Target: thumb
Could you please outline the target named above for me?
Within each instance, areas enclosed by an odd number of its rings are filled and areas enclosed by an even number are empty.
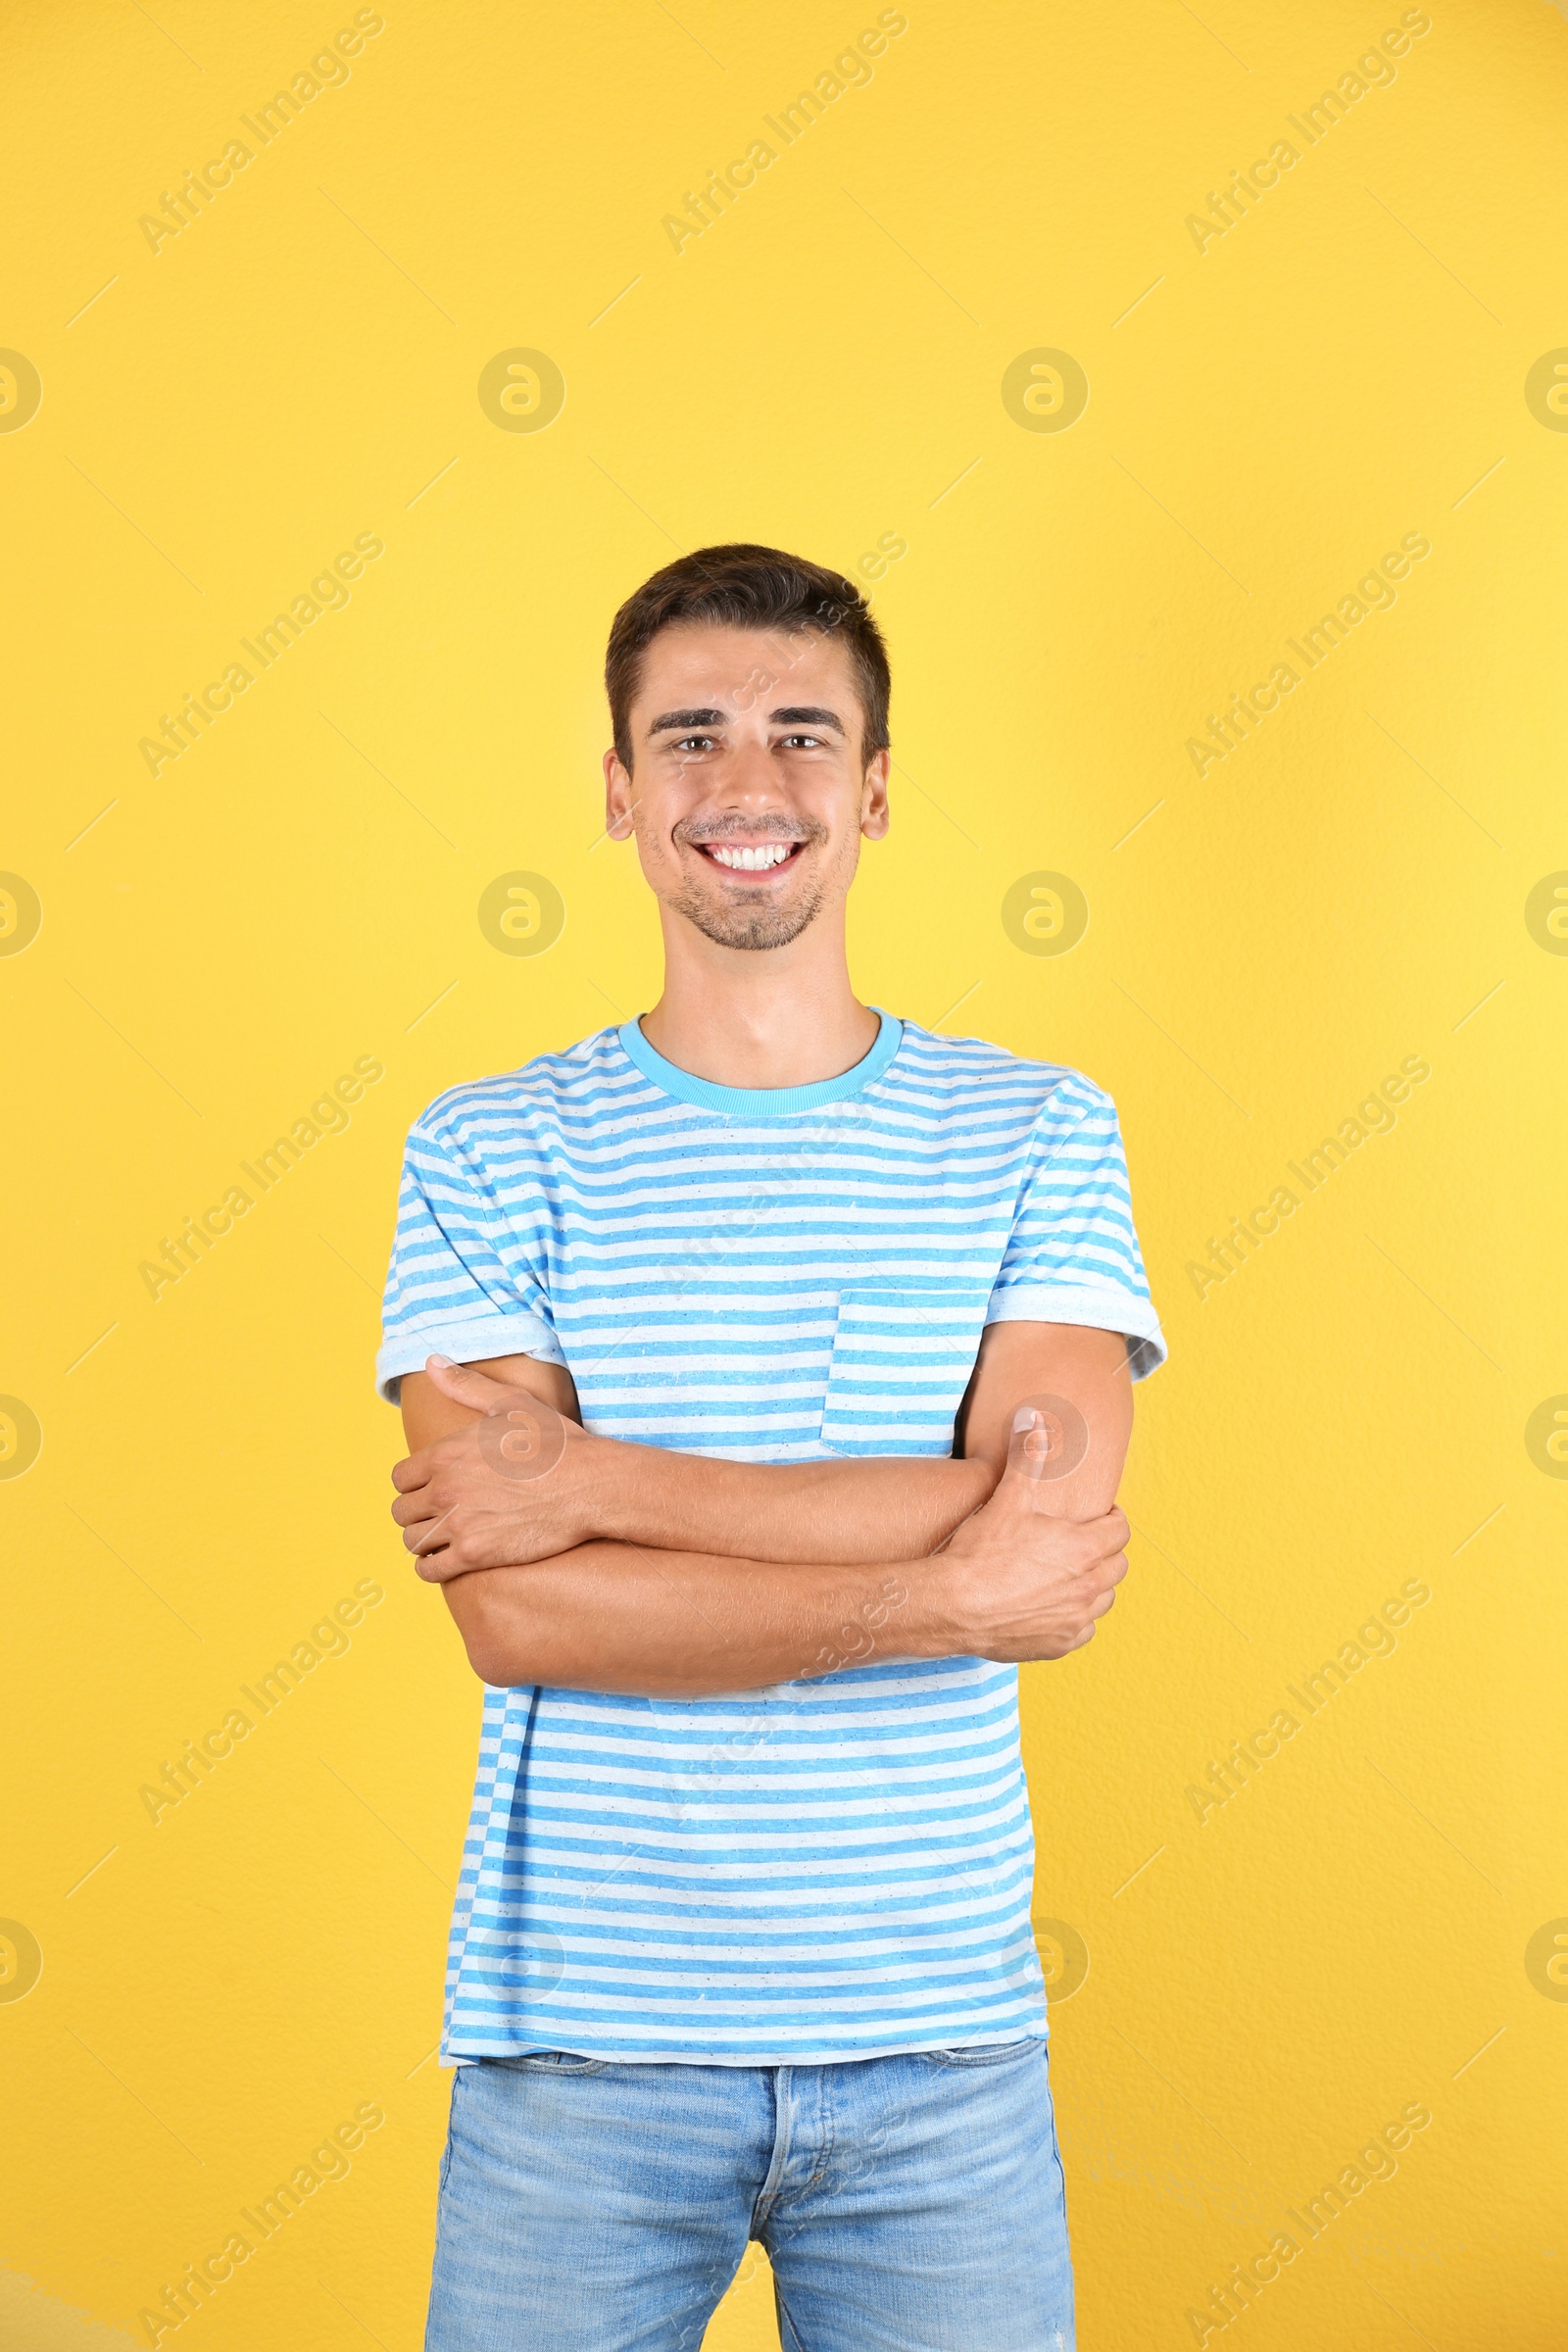
[[[501,1411],[516,1398],[516,1391],[469,1366],[459,1365],[441,1354],[433,1353],[426,1358],[425,1370],[438,1390],[452,1399],[487,1415]]]
[[[1037,1408],[1024,1404],[1019,1406],[1013,1416],[1004,1476],[1034,1483],[1040,1479],[1049,1450],[1050,1439],[1044,1414]]]
[[[1033,1483],[1060,1480],[1076,1469],[1090,1449],[1090,1433],[1083,1415],[1069,1399],[1053,1396],[1022,1399],[1013,1412],[1006,1472]]]

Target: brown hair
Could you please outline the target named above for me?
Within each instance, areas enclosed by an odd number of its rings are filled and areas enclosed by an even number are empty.
[[[737,543],[698,550],[656,572],[618,609],[610,633],[605,673],[616,753],[629,772],[633,764],[627,713],[639,688],[643,654],[658,632],[676,624],[731,625],[760,629],[810,630],[824,636],[840,631],[849,651],[863,714],[862,760],[889,746],[888,721],[891,679],[886,645],[864,596],[849,579],[825,567],[766,546]]]

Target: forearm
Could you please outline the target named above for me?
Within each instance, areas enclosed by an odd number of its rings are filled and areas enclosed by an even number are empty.
[[[872,1565],[893,1559],[924,1559],[990,1497],[1001,1469],[985,1461],[936,1457],[888,1456],[765,1465],[722,1461],[645,1446],[614,1447],[594,1534],[615,1542],[775,1564]]]
[[[688,1698],[758,1689],[882,1658],[957,1655],[964,1646],[956,1594],[960,1575],[939,1559],[790,1564],[596,1541],[530,1565],[480,1570],[447,1581],[442,1587],[475,1671],[489,1685],[540,1684],[659,1697]]]
[[[1008,1660],[1066,1655],[1110,1600],[1114,1574],[1096,1584],[1131,1418],[1123,1341],[1104,1331],[1012,1323],[988,1330],[953,1456],[888,1456],[765,1465],[734,1463],[584,1435],[557,1417],[565,1402],[450,1366],[405,1382],[405,1417],[418,1453],[397,1467],[395,1515],[426,1580],[442,1583],[476,1672],[491,1685],[540,1684],[677,1698],[757,1689],[879,1658],[980,1655]],[[1054,1437],[1048,1459],[1002,1473],[1033,1423],[1077,1431],[1068,1460]]]
[[[992,1497],[1005,1462],[1017,1408],[1042,1396],[1071,1423],[1070,1469],[1054,1465],[1037,1487],[1036,1508],[1058,1517],[1088,1521],[1112,1507],[1131,1431],[1132,1401],[1122,1336],[1091,1327],[1002,1324],[987,1327],[954,1456],[884,1456],[768,1465],[717,1461],[642,1446],[603,1446],[596,1456],[601,1483],[592,1534],[623,1542],[784,1563],[860,1563],[928,1557]]]

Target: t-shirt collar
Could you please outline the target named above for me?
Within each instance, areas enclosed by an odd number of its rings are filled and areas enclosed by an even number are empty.
[[[624,1052],[641,1073],[663,1092],[687,1103],[735,1117],[771,1117],[811,1110],[853,1097],[885,1072],[902,1045],[903,1023],[884,1009],[872,1006],[879,1013],[880,1031],[868,1053],[848,1070],[835,1077],[808,1085],[788,1088],[747,1089],[724,1086],[697,1077],[667,1060],[651,1046],[635,1017],[617,1031]]]

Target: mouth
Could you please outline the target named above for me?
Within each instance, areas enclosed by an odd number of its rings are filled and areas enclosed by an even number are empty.
[[[806,845],[803,841],[783,841],[774,839],[749,845],[728,838],[691,844],[708,862],[734,878],[755,882],[782,873],[795,861]]]

